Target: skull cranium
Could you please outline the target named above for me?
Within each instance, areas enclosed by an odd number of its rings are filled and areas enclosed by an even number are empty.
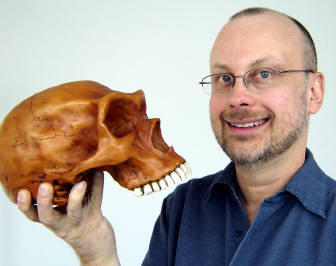
[[[64,84],[47,89],[28,98],[13,109],[5,118],[0,129],[0,180],[6,193],[12,201],[16,201],[17,192],[23,188],[27,189],[32,193],[32,197],[36,199],[39,184],[43,182],[50,182],[54,187],[54,192],[53,204],[60,206],[66,205],[69,192],[73,184],[82,180],[87,180],[89,189],[92,169],[99,169],[109,172],[120,185],[141,195],[160,190],[171,183],[189,176],[191,171],[183,158],[164,142],[161,133],[159,119],[148,119],[146,112],[146,104],[143,92],[126,93],[114,91],[103,85],[92,81],[78,81]]]

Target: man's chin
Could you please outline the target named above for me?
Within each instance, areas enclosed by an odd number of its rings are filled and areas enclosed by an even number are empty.
[[[251,168],[255,166],[261,166],[265,161],[261,155],[259,154],[242,153],[241,150],[239,153],[235,153],[231,151],[227,151],[223,150],[232,161],[235,165],[244,168]]]
[[[240,167],[247,168],[251,168],[255,166],[259,167],[271,159],[271,150],[267,147],[261,147],[259,142],[259,145],[248,145],[248,143],[241,142],[240,144],[235,142],[235,145],[230,145],[230,143],[220,143],[222,149],[232,161],[235,165]]]

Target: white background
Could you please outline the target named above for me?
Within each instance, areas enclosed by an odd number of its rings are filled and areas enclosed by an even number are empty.
[[[334,157],[335,141],[334,125],[336,110],[336,79],[334,74],[336,41],[335,33],[336,19],[336,2],[332,0],[317,1],[313,0],[282,0],[252,1],[234,0],[190,1],[172,0],[166,1],[142,0],[103,0],[99,1],[79,0],[29,0],[0,0],[0,119],[2,120],[9,111],[22,100],[43,89],[66,82],[85,79],[97,81],[115,90],[131,92],[142,88],[145,92],[148,108],[148,117],[160,117],[162,133],[168,145],[172,145],[178,153],[186,158],[193,170],[193,177],[197,178],[224,168],[229,161],[218,147],[212,134],[208,117],[208,97],[197,83],[208,73],[208,57],[214,38],[229,16],[241,9],[252,6],[266,6],[289,14],[295,17],[309,29],[316,43],[319,59],[319,69],[326,75],[326,92],[324,105],[320,112],[312,117],[309,145],[322,169],[331,176],[336,177]],[[62,266],[79,265],[78,260],[70,247],[41,225],[27,220],[11,202],[0,191],[0,266]],[[147,197],[136,198],[107,176],[104,192],[103,212],[113,225],[116,232],[119,253],[122,265],[140,265],[148,247],[150,236],[163,199],[173,188]]]

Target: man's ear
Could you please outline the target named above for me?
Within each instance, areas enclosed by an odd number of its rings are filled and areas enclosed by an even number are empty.
[[[307,91],[308,103],[308,110],[310,114],[314,114],[318,112],[318,111],[322,105],[325,89],[324,76],[321,72],[317,72],[315,73],[311,73],[311,82],[309,82],[308,93]]]

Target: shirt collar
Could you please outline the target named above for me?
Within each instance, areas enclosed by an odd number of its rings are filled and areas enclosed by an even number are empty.
[[[320,169],[315,160],[311,152],[306,148],[306,157],[305,162],[303,165],[294,176],[290,182],[285,186],[283,190],[288,192],[292,194],[299,199],[303,206],[308,210],[324,218],[326,217],[326,208],[327,186],[327,177],[324,172]]]
[[[207,194],[206,199],[209,200],[211,199],[212,195],[216,194],[216,192],[219,188],[223,188],[223,187],[231,189],[235,196],[236,178],[235,165],[231,162],[225,169],[215,174],[213,181],[210,186]]]
[[[296,197],[307,210],[324,218],[326,217],[325,210],[327,191],[327,178],[323,171],[318,166],[313,157],[312,153],[306,148],[306,153],[305,162],[292,179],[284,188],[273,196],[274,197],[278,194],[287,191]],[[231,162],[225,169],[215,174],[215,178],[209,188],[206,199],[210,199],[212,195],[216,193],[217,189],[224,186],[225,187],[230,188],[236,198],[236,176],[234,164]]]

